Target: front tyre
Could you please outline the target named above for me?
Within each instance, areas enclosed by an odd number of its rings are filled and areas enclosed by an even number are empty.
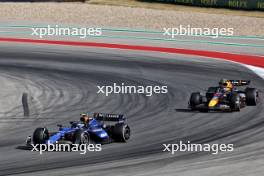
[[[48,139],[49,139],[49,135],[48,130],[47,128],[38,128],[34,131],[33,136],[33,144],[45,144]]]
[[[196,110],[196,106],[200,104],[201,104],[201,98],[202,98],[199,92],[194,92],[196,93],[192,93],[190,98],[189,103],[191,110]]]

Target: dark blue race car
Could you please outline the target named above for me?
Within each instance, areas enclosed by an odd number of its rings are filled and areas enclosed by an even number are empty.
[[[47,144],[62,143],[79,144],[102,143],[100,144],[110,143],[115,141],[120,142],[126,142],[130,137],[130,127],[127,125],[126,120],[123,115],[114,114],[94,113],[93,117],[85,121],[83,117],[81,117],[80,121],[70,122],[70,127],[64,127],[61,125],[57,125],[59,128],[57,132],[52,132],[50,133],[46,127],[38,128],[34,131],[33,136],[29,136],[26,141],[27,145],[36,144]]]

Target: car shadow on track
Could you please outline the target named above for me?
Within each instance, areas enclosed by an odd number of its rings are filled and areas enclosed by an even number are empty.
[[[233,113],[230,111],[208,111],[210,112],[206,111],[192,111],[191,109],[185,108],[181,108],[177,109],[176,107],[175,111],[177,112],[188,113]]]
[[[32,150],[34,148],[32,146],[28,146],[24,145],[25,146],[17,146],[16,149],[23,150]]]
[[[191,110],[186,108],[187,109],[181,108],[183,109],[175,109],[176,112],[181,112],[188,113],[192,113],[195,112]]]

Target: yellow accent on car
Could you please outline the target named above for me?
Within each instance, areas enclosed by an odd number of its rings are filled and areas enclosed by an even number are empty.
[[[209,103],[208,107],[209,105],[209,107],[213,107],[217,105],[219,100],[217,99],[212,99]]]

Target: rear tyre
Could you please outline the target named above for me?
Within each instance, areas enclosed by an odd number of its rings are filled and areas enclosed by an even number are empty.
[[[240,111],[240,98],[239,94],[233,94],[230,98],[230,105],[231,111]]]
[[[258,97],[258,93],[257,89],[253,88],[248,88],[245,90],[246,94],[246,104],[249,106],[256,106],[257,104]]]
[[[191,110],[195,110],[197,105],[201,104],[201,96],[199,92],[194,92],[196,93],[192,93],[189,101]]]
[[[34,131],[33,136],[33,144],[45,144],[48,139],[49,139],[49,134],[47,128],[38,128]]]
[[[127,124],[121,123],[120,124],[116,124],[114,127],[113,132],[113,137],[115,141],[122,142],[127,142],[130,138],[131,133],[130,128]]]

